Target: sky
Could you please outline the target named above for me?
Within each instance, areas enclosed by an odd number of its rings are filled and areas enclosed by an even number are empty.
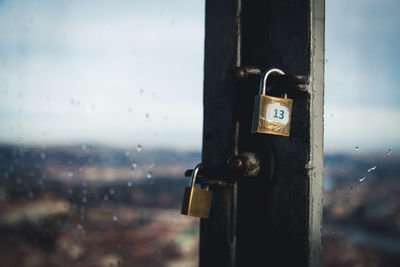
[[[35,144],[80,143],[94,143],[127,146],[174,146],[199,149],[201,144],[204,19],[204,3],[200,1],[125,1],[121,0],[61,1],[0,1],[0,141],[6,142]]]
[[[356,147],[362,150],[384,151],[388,149],[395,151],[400,148],[400,42],[400,18],[398,14],[400,7],[400,1],[394,0],[375,1],[371,0],[326,0],[326,17],[325,54],[326,58],[325,71],[325,151],[350,151]]]
[[[200,149],[202,138],[202,106],[204,23],[204,1],[194,0],[148,1],[108,0],[36,0],[24,1],[0,0],[0,143],[44,145],[94,143],[120,146],[171,147],[182,149]],[[326,0],[325,143],[325,151],[350,151],[357,147],[361,149],[381,151],[400,148],[400,91],[397,87],[400,82],[400,77],[397,73],[400,66],[400,27],[397,12],[400,8],[400,1],[344,0]]]

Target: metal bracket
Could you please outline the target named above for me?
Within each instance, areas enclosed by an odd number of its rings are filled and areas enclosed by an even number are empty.
[[[284,75],[275,75],[270,77],[269,84],[271,84],[272,89],[278,87],[285,87],[291,90],[296,91],[306,92],[310,93],[308,89],[310,84],[310,80],[308,76],[302,75],[286,74]],[[252,75],[262,75],[263,71],[260,68],[249,66],[245,67],[234,67],[234,76],[237,81],[243,81],[248,79]]]
[[[260,170],[260,161],[254,153],[246,152],[239,155],[232,156],[228,161],[226,165],[213,168],[207,168],[206,166],[202,166],[199,170],[198,177],[198,183],[204,185],[218,184],[219,185],[226,185],[231,184],[241,177],[253,177],[257,176]],[[189,169],[185,171],[185,177],[191,177],[194,169]]]

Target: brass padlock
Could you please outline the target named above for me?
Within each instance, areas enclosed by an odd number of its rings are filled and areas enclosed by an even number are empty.
[[[266,85],[268,77],[271,73],[277,73],[284,76],[284,72],[278,69],[271,69],[263,74],[260,84],[260,88],[259,93],[255,98],[253,113],[252,128],[252,133],[262,133],[286,136],[289,136],[290,132],[291,113],[292,111],[293,100],[287,98],[286,93],[283,98],[270,96],[266,95]]]
[[[199,170],[202,164],[198,164],[195,168],[192,173],[191,182],[191,186],[185,188],[184,196],[181,210],[181,214],[196,217],[204,218],[208,218],[209,216],[211,205],[212,195],[212,191],[207,190],[199,188],[195,188],[195,181]]]

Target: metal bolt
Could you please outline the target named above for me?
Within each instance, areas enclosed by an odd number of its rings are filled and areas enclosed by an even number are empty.
[[[260,69],[256,67],[235,67],[234,70],[234,75],[235,79],[240,81],[245,80],[248,78],[248,75],[259,75],[262,73]]]

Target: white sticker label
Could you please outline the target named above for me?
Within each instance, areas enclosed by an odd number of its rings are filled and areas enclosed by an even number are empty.
[[[266,120],[269,122],[275,123],[284,126],[289,123],[289,109],[285,106],[284,106],[279,103],[272,103],[267,106],[266,116]]]

